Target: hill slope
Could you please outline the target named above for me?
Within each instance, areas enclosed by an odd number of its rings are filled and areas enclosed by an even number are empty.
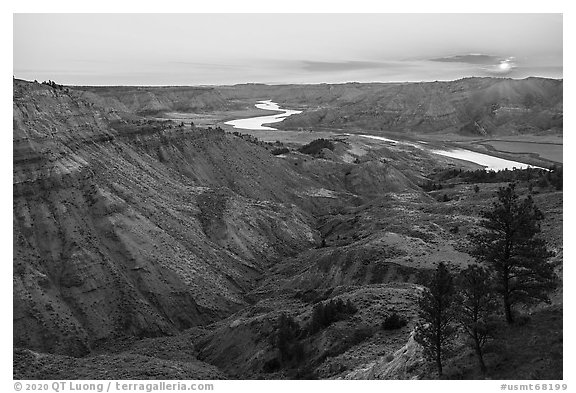
[[[221,131],[196,129],[186,132],[160,124],[137,123],[134,129],[121,131],[110,126],[125,121],[84,99],[75,91],[66,92],[46,86],[16,81],[14,87],[14,238],[14,345],[51,352],[80,355],[87,352],[92,343],[118,335],[154,336],[209,322],[241,307],[245,302],[243,295],[260,275],[263,266],[288,252],[293,253],[316,242],[309,215],[290,202],[298,200],[294,193],[300,188],[314,185],[264,150]]]
[[[377,86],[364,94],[350,99],[345,98],[335,104],[293,116],[283,122],[283,128],[305,127],[358,128],[404,132],[426,133],[437,132],[454,132],[472,135],[505,135],[531,133],[539,133],[545,131],[562,132],[562,81],[533,78],[522,80],[470,78],[451,82],[416,83],[394,84]]]
[[[496,78],[467,78],[459,80],[446,82],[401,83],[351,83],[335,85],[286,85],[282,86],[242,85],[219,89],[224,98],[272,99],[282,105],[304,109],[303,113],[291,116],[278,125],[283,129],[307,128],[312,129],[322,128],[423,133],[448,132],[470,135],[505,135],[548,132],[561,133],[563,113],[563,81],[539,78],[530,78],[519,80]]]

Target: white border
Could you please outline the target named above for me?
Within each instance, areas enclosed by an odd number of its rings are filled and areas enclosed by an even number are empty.
[[[7,255],[0,265],[3,282],[1,287],[4,310],[11,308],[12,290],[9,279],[12,275],[12,231],[9,210],[12,204],[12,193],[9,188],[12,164],[10,104],[12,88],[12,14],[36,12],[80,12],[84,13],[103,12],[143,12],[147,13],[194,12],[221,12],[240,13],[285,12],[321,13],[327,11],[339,13],[409,12],[432,13],[486,12],[491,13],[564,13],[564,38],[571,45],[564,45],[564,90],[565,122],[564,143],[568,153],[574,144],[574,124],[572,112],[573,96],[573,83],[570,77],[574,44],[569,37],[575,37],[573,30],[576,22],[567,1],[550,0],[544,1],[517,1],[485,0],[472,4],[461,0],[426,1],[402,0],[395,3],[369,0],[334,1],[290,0],[282,3],[262,0],[222,0],[206,2],[198,2],[165,0],[161,2],[155,1],[122,2],[115,0],[102,0],[88,3],[68,0],[39,1],[41,0],[4,2],[1,23],[4,59],[2,63],[2,130],[2,183],[6,188],[2,195],[2,206],[0,219],[2,223],[2,245]],[[502,381],[292,381],[228,381],[218,383],[216,392],[241,390],[290,392],[297,390],[327,389],[341,391],[357,389],[382,392],[386,389],[414,392],[428,389],[461,392],[498,392]],[[572,283],[574,269],[572,265],[574,253],[573,247],[569,241],[565,242],[564,287],[565,298],[569,300],[564,309],[565,334],[564,339],[564,381],[574,390],[573,379],[566,365],[573,364],[574,340],[570,327],[574,327],[574,313],[570,301],[574,296]],[[8,391],[13,391],[12,376],[12,324],[7,315],[1,325],[2,338],[1,385]],[[574,216],[574,210],[570,202],[574,200],[573,161],[571,154],[564,154],[566,203],[564,214],[564,229],[565,239],[571,239],[570,225]],[[546,381],[532,381],[540,384]]]

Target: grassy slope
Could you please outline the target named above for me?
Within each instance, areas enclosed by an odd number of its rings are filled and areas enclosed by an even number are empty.
[[[539,310],[522,318],[527,320],[512,326],[502,326],[496,333],[497,338],[487,346],[485,359],[488,370],[486,378],[491,379],[514,380],[558,380],[563,378],[563,310],[561,305],[555,305]],[[460,355],[449,360],[446,365],[445,372],[445,379],[482,379],[475,354],[467,348],[459,351]],[[429,377],[434,378],[434,374],[430,372]]]

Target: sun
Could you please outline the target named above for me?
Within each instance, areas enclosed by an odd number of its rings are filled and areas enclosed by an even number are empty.
[[[505,61],[503,62],[501,62],[498,67],[502,71],[507,71],[511,69],[511,64],[509,62]]]

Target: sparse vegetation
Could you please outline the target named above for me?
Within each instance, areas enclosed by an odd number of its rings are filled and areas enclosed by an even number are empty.
[[[260,140],[256,137],[252,135],[248,134],[244,134],[237,131],[233,131],[232,134],[233,135],[244,140],[249,142],[255,145],[262,146],[269,148],[273,148],[273,152],[278,150],[283,145],[277,141],[273,143],[274,142],[265,142]],[[285,154],[283,153],[278,153],[281,154]]]
[[[320,154],[323,149],[334,150],[334,145],[332,141],[325,139],[321,138],[313,141],[305,145],[298,149],[301,153],[312,155],[312,156],[316,156]]]
[[[444,189],[441,183],[437,183],[433,181],[427,181],[429,182],[420,185],[421,188],[425,191],[432,191]]]
[[[56,83],[56,82],[49,80],[47,81],[43,81],[42,84],[45,85],[49,86],[55,89],[62,90],[63,90],[64,86]]]
[[[536,168],[514,169],[507,169],[496,171],[491,170],[487,171],[482,169],[470,171],[459,169],[448,169],[437,172],[429,176],[433,179],[420,185],[423,190],[428,191],[440,190],[448,186],[460,183],[472,184],[477,183],[493,183],[516,182],[527,182],[531,184],[536,184],[540,187],[545,187],[552,186],[557,190],[562,190],[563,180],[563,171],[561,166],[552,165],[548,170]],[[479,185],[475,184],[474,191],[476,192],[480,191]]]
[[[289,153],[290,150],[288,148],[282,147],[284,148],[277,148],[273,149],[271,153],[274,155],[281,155]]]
[[[315,305],[312,313],[312,317],[308,329],[308,334],[314,334],[327,327],[334,322],[344,319],[351,315],[355,314],[358,310],[350,300],[344,302],[341,298],[336,300],[331,300],[325,303],[319,303]]]

